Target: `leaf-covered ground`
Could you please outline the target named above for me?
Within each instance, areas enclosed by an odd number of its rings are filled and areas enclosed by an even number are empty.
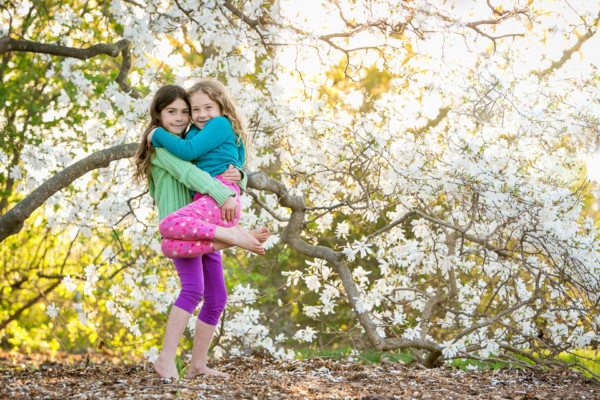
[[[174,382],[158,379],[149,364],[135,363],[130,364],[114,363],[114,359],[80,356],[58,361],[44,360],[42,356],[17,356],[3,352],[0,356],[1,373],[0,384],[0,399],[255,399],[370,399],[512,399],[517,400],[600,399],[600,382],[573,371],[550,371],[538,372],[508,369],[501,370],[463,371],[446,367],[429,369],[392,363],[366,365],[324,358],[289,361],[276,360],[259,356],[222,358],[212,365],[233,375],[228,379],[202,377]]]

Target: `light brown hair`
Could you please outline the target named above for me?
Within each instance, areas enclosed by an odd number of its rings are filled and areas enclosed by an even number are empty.
[[[243,142],[246,152],[246,159],[248,156],[248,151],[251,145],[244,120],[242,116],[239,112],[235,101],[222,83],[214,79],[203,79],[188,89],[188,94],[190,98],[196,93],[201,92],[205,94],[213,101],[219,105],[222,114],[231,122],[238,146]]]

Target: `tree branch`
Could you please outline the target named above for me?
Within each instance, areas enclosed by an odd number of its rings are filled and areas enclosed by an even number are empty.
[[[0,243],[8,237],[17,233],[22,229],[24,221],[38,208],[44,204],[48,199],[56,193],[69,185],[74,181],[88,172],[100,168],[107,167],[111,162],[119,159],[132,157],[138,145],[137,143],[119,145],[94,153],[66,168],[49,179],[42,184],[14,207],[0,217]]]
[[[41,299],[54,290],[57,286],[61,284],[62,280],[58,280],[35,297],[31,299],[6,319],[0,323],[0,332],[4,330],[11,322],[15,320],[26,310],[37,303]]]
[[[430,216],[419,210],[411,210],[407,212],[400,218],[371,234],[366,237],[367,241],[376,236],[394,227],[407,221],[410,216],[417,215],[433,223],[450,229],[461,234],[461,238],[466,239],[470,241],[481,245],[488,250],[496,253],[501,256],[510,258],[511,256],[510,252],[499,248],[495,247],[487,241],[487,239],[468,234],[466,229],[453,225],[447,222]]]
[[[223,5],[233,14],[249,26],[253,28],[257,28],[259,24],[259,21],[257,20],[252,19],[246,15],[241,11],[234,6],[231,1],[227,0],[224,0]]]
[[[259,206],[265,210],[274,218],[281,222],[289,221],[289,218],[287,218],[277,214],[275,210],[274,210],[261,200],[259,196],[255,193],[252,191],[247,191],[247,192],[254,200]]]
[[[334,251],[327,247],[311,245],[300,237],[304,224],[305,213],[307,208],[302,196],[290,196],[282,183],[272,178],[267,177],[265,173],[250,173],[248,179],[248,187],[260,190],[267,190],[277,195],[282,206],[290,208],[292,212],[288,223],[281,236],[281,242],[291,245],[295,249],[305,255],[330,261],[341,279],[349,303],[357,315],[357,318],[364,329],[370,342],[376,350],[388,350],[400,348],[422,348],[434,352],[440,352],[440,347],[435,342],[425,339],[410,340],[397,338],[385,339],[379,336],[376,330],[376,326],[368,312],[358,313],[357,304],[360,294],[349,267],[343,259],[343,253]]]
[[[598,30],[593,27],[597,28],[600,24],[600,13],[591,27],[587,29],[585,35],[578,35],[578,39],[576,43],[570,48],[564,50],[562,57],[558,60],[552,63],[551,66],[544,70],[538,72],[537,75],[544,76],[549,74],[556,70],[561,68],[571,57],[574,53],[579,51],[584,43],[592,37]]]
[[[123,91],[135,98],[141,98],[140,94],[127,83],[126,78],[131,68],[131,64],[130,43],[128,39],[123,39],[113,44],[104,43],[96,44],[86,48],[76,48],[55,44],[41,43],[32,41],[15,39],[7,35],[0,38],[0,55],[13,51],[37,53],[74,58],[84,60],[103,54],[116,58],[121,54],[122,61],[117,78],[115,80]]]

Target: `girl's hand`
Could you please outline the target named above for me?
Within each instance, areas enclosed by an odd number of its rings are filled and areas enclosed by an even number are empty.
[[[228,169],[220,175],[226,181],[230,182],[235,183],[241,180],[242,178],[241,172],[236,168],[232,165],[229,165]]]
[[[230,196],[229,196],[221,208],[221,215],[222,219],[228,222],[231,222],[236,217],[238,205],[234,197]]]

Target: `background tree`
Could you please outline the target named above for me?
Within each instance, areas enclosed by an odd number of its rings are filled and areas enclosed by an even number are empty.
[[[166,81],[185,84],[207,75],[223,79],[243,107],[253,133],[255,154],[248,168],[268,172],[252,174],[243,225],[271,224],[273,263],[287,278],[286,289],[265,296],[259,311],[244,304],[256,301],[257,291],[249,286],[236,285],[216,350],[235,352],[250,346],[261,346],[281,357],[288,355],[277,342],[312,342],[319,335],[340,335],[379,350],[408,349],[426,366],[454,358],[499,359],[522,365],[562,365],[557,355],[594,344],[598,339],[598,295],[599,291],[598,232],[592,220],[582,217],[585,186],[579,156],[595,147],[598,116],[596,54],[599,3],[538,1],[499,6],[491,3],[467,6],[462,2],[242,2],[111,2],[19,3],[2,8],[3,95],[10,99],[2,117],[9,136],[2,143],[3,181],[7,210],[0,218],[0,239],[11,244],[33,231],[30,215],[38,213],[52,240],[60,229],[68,234],[78,253],[70,268],[37,275],[54,281],[20,308],[8,307],[7,320],[16,321],[60,280],[63,297],[74,291],[80,325],[115,314],[130,333],[151,340],[146,309],[166,310],[176,284],[156,252],[155,215],[148,195],[130,182],[131,169],[124,158],[132,156],[150,93]],[[295,332],[264,317],[278,300],[314,320],[328,319],[327,326],[309,323]],[[239,258],[238,275],[248,268],[261,269],[254,259]],[[259,282],[262,288],[276,288],[276,280]]]

